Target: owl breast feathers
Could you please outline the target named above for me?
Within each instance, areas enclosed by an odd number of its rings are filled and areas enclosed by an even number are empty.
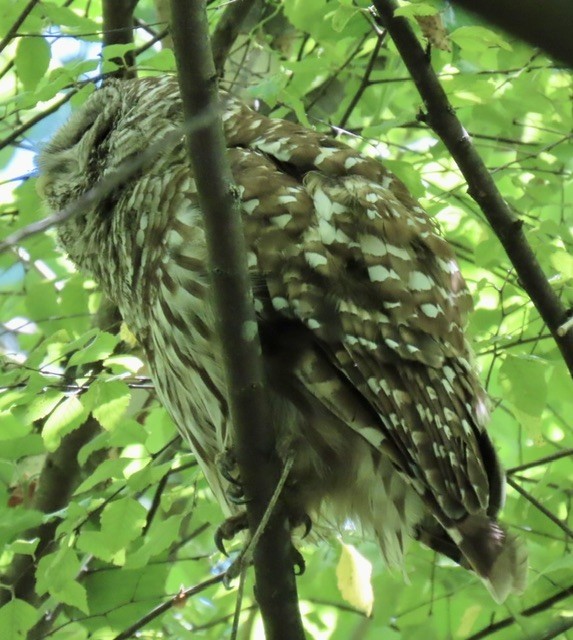
[[[522,544],[495,521],[504,499],[504,476],[485,426],[487,420],[486,397],[473,365],[463,326],[472,303],[451,248],[401,182],[376,161],[327,136],[286,121],[268,119],[223,92],[221,97],[229,160],[240,195],[269,399],[280,456],[295,455],[286,502],[293,511],[309,513],[315,522],[335,526],[350,518],[374,534],[388,563],[400,563],[406,539],[414,537],[476,572],[498,602],[525,587],[526,555]],[[61,209],[122,167],[137,167],[125,182],[67,220],[59,229],[60,243],[79,267],[91,273],[118,307],[144,349],[160,397],[192,447],[217,498],[227,511],[226,482],[219,473],[216,458],[232,445],[225,386],[209,288],[205,241],[195,183],[185,155],[181,104],[176,78],[162,77],[112,83],[94,93],[40,155],[41,190],[52,211]]]

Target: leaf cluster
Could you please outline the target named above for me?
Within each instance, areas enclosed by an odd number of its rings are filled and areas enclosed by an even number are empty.
[[[0,565],[2,574],[0,637],[10,640],[24,637],[65,639],[114,638],[164,602],[167,610],[145,622],[145,637],[223,637],[230,629],[237,594],[211,581],[190,598],[179,596],[182,588],[205,583],[227,566],[212,544],[213,529],[222,518],[193,459],[157,401],[136,345],[116,321],[103,322],[95,316],[102,298],[93,281],[77,273],[56,247],[54,229],[29,239],[0,256]],[[373,20],[366,2],[311,0],[256,3],[227,57],[222,85],[249,100],[258,100],[272,116],[291,118],[328,133],[380,159],[405,182],[454,245],[476,304],[468,329],[492,402],[491,432],[511,480],[504,515],[506,524],[528,540],[531,584],[523,597],[497,608],[473,576],[414,544],[406,563],[407,581],[384,568],[375,545],[350,529],[342,535],[372,562],[373,609],[369,619],[342,599],[353,587],[339,586],[341,546],[326,542],[303,546],[308,569],[299,582],[304,623],[309,637],[320,639],[444,640],[448,638],[520,638],[541,632],[567,613],[566,597],[571,595],[571,505],[573,430],[569,415],[573,385],[556,347],[445,148],[424,122],[424,107],[390,39]],[[450,48],[431,50],[431,62],[454,107],[505,198],[519,218],[549,280],[568,308],[573,298],[573,215],[571,78],[568,72],[539,52],[438,0],[404,3],[402,11],[424,39],[416,17],[441,16]],[[35,192],[36,173],[31,160],[41,145],[107,74],[116,72],[133,51],[139,75],[175,72],[172,52],[157,45],[164,30],[151,0],[141,0],[135,9],[135,42],[101,48],[103,25],[100,4],[83,0],[24,3],[0,0],[0,240],[46,215]],[[248,582],[242,606],[241,638],[260,638],[261,626]],[[13,569],[25,566],[32,576],[31,587],[16,589]],[[57,453],[88,425],[90,431],[67,458]],[[224,13],[226,2],[208,3],[213,30]],[[62,471],[60,481],[46,480],[48,466]],[[62,499],[47,500],[48,488]],[[359,583],[354,593],[369,589]]]

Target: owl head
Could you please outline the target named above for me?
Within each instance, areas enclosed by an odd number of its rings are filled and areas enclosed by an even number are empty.
[[[113,237],[114,218],[118,211],[118,202],[138,176],[163,158],[174,145],[167,142],[169,134],[181,128],[180,103],[177,92],[173,93],[173,83],[161,78],[149,78],[136,81],[112,81],[93,93],[84,104],[56,134],[41,152],[38,158],[40,173],[38,188],[40,195],[53,212],[68,210],[70,214],[58,228],[58,238],[62,247],[81,269],[93,271],[94,263],[101,260],[102,247]]]
[[[85,196],[91,190],[97,191],[96,187],[105,173],[109,162],[109,148],[121,103],[116,85],[109,85],[91,95],[85,103],[56,134],[41,152],[37,160],[40,172],[37,188],[40,195],[52,211],[56,212],[68,208],[71,214],[58,228],[58,235],[61,245],[79,267],[90,268],[86,261],[86,245],[90,245],[89,233],[97,213],[99,201],[96,193],[93,202],[87,202]]]

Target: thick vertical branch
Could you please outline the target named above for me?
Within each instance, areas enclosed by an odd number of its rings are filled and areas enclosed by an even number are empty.
[[[103,0],[102,5],[104,27],[103,36],[103,42],[104,46],[108,46],[118,44],[133,44],[133,12],[134,4],[133,0]],[[135,61],[135,55],[134,51],[129,51],[121,58],[114,58],[113,60],[120,68],[111,75],[125,79],[136,78]]]
[[[226,147],[220,115],[216,74],[209,39],[204,1],[172,0],[172,31],[186,123],[197,122],[197,116],[211,115],[209,122],[187,133],[188,148],[204,217],[211,278],[226,373],[229,400],[234,432],[233,442],[245,495],[250,530],[253,535],[262,518],[279,479],[281,465],[275,450],[274,436],[266,404],[260,346],[247,269],[246,252],[237,193],[226,157]],[[297,640],[304,638],[297,597],[288,520],[280,505],[273,513],[254,551],[256,594],[263,618],[268,640],[288,639]]]
[[[519,280],[552,334],[570,372],[573,377],[573,328],[563,324],[568,320],[568,313],[553,290],[524,234],[522,221],[516,218],[501,195],[493,179],[458,118],[437,78],[428,58],[407,20],[402,17],[394,17],[395,0],[373,0],[375,8],[394,42],[424,102],[427,111],[426,120],[448,149],[468,184],[470,194],[478,204],[505,250],[516,271]]]

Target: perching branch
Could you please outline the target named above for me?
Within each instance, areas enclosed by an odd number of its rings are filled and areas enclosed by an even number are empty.
[[[573,23],[573,3],[569,0],[553,0],[549,3],[531,0],[473,0],[452,0],[471,12],[478,14],[486,20],[533,45],[539,47],[558,60],[565,62],[568,66],[573,67],[573,39],[571,31]]]
[[[201,209],[203,213],[218,330],[223,353],[232,423],[234,450],[246,499],[247,516],[251,535],[255,533],[264,515],[280,476],[281,463],[275,450],[274,433],[270,423],[265,394],[260,344],[247,269],[246,251],[240,215],[238,196],[226,157],[226,145],[221,122],[216,75],[209,38],[204,1],[172,0],[172,33],[182,98],[185,123],[207,113],[210,117],[209,123],[186,134],[188,151],[196,181]],[[299,610],[287,516],[279,501],[254,551],[256,595],[262,614],[267,640],[289,639],[302,640],[304,636]]]
[[[507,254],[523,287],[550,331],[572,376],[573,372],[573,326],[566,325],[569,315],[549,283],[524,233],[522,221],[514,215],[500,193],[494,181],[454,111],[431,66],[429,59],[406,19],[402,17],[394,17],[395,0],[373,0],[375,8],[394,42],[424,102],[427,112],[424,118],[448,149],[468,184],[470,194],[480,207]]]

